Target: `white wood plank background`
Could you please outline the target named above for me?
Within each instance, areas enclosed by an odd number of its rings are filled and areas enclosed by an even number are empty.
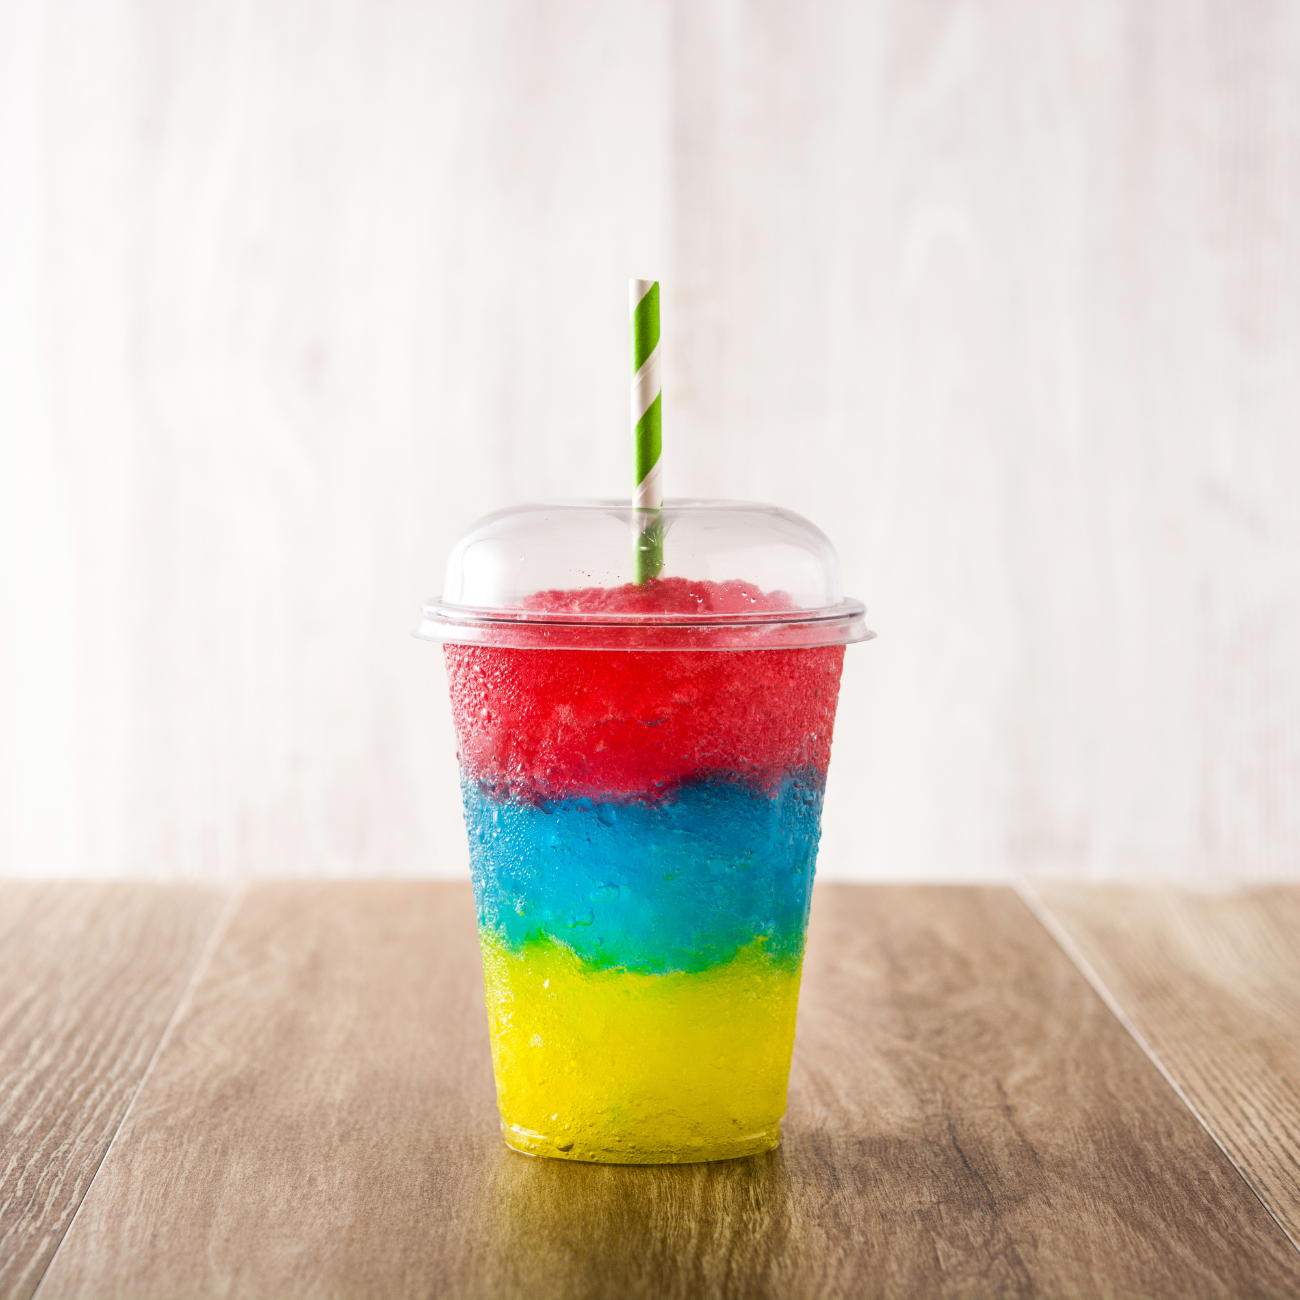
[[[406,637],[454,536],[477,515],[521,497],[620,493],[627,485],[625,278],[663,277],[668,490],[778,500],[816,518],[840,545],[848,590],[867,599],[880,640],[849,653],[821,862],[826,877],[986,877],[1024,870],[1097,877],[1284,877],[1300,871],[1300,3],[1295,0],[860,0],[622,2],[567,0],[0,0],[0,874],[157,876],[458,874],[464,870],[454,753],[437,652]]]

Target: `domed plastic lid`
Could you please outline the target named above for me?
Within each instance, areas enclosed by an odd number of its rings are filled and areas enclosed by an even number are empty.
[[[521,505],[489,515],[472,526],[450,553],[442,599],[425,606],[417,636],[432,641],[516,648],[589,649],[752,649],[840,645],[872,638],[861,602],[842,598],[837,557],[829,539],[810,522],[787,510],[758,503],[670,499],[658,514],[663,530],[663,569],[656,579],[635,583],[636,543],[650,516],[624,502],[594,500]]]

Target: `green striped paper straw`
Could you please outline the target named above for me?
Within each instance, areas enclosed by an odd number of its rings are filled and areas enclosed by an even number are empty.
[[[662,418],[662,396],[660,374],[660,341],[659,282],[632,278],[630,285],[631,339],[632,347],[631,415],[635,466],[635,488],[632,501],[636,534],[634,561],[635,580],[639,585],[659,575],[663,567],[663,525],[660,513],[663,502],[661,467]]]

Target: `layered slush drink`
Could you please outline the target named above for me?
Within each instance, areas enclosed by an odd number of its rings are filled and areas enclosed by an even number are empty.
[[[499,1104],[507,1143],[526,1153],[583,1161],[658,1163],[723,1159],[769,1150],[780,1140],[825,782],[844,651],[843,644],[781,649],[553,649],[447,644],[445,650],[456,728]],[[695,609],[752,613],[785,605],[747,582],[713,583],[670,578],[643,585],[543,593],[534,599],[540,609],[621,615]]]

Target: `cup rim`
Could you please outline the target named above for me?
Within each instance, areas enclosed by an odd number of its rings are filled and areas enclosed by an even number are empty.
[[[551,612],[498,607],[484,608],[433,600],[423,606],[420,627],[412,634],[419,639],[446,644],[479,645],[510,648],[666,650],[712,649],[723,650],[806,648],[849,644],[873,639],[876,634],[865,626],[865,606],[859,601],[847,598],[836,605],[812,609],[715,614],[694,613],[666,614]]]

